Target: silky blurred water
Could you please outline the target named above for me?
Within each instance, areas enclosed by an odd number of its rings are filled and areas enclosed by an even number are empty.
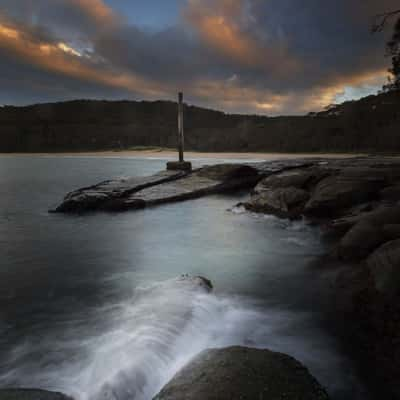
[[[68,191],[114,177],[149,174],[164,168],[165,160],[116,157],[8,156],[0,159],[0,387],[33,387],[61,391],[80,400],[93,399],[148,400],[192,357],[204,348],[239,344],[281,351],[300,359],[328,390],[333,399],[367,399],[362,385],[355,375],[352,363],[342,352],[337,339],[326,329],[324,321],[330,311],[331,293],[329,273],[312,266],[325,249],[319,230],[301,222],[293,222],[247,213],[233,206],[246,197],[246,193],[212,197],[125,213],[99,213],[82,216],[50,214],[46,211],[55,206]],[[214,293],[207,293],[191,281],[177,279],[181,274],[204,275],[214,283]],[[196,160],[195,164],[223,162],[230,160]]]

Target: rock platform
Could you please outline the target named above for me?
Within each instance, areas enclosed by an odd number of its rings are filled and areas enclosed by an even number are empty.
[[[151,176],[126,178],[105,181],[92,186],[79,189],[67,194],[61,203],[50,212],[69,213],[81,213],[93,211],[119,211],[132,210],[160,204],[186,200],[233,190],[239,190],[245,188],[253,188],[259,180],[271,173],[305,165],[304,161],[291,160],[289,161],[276,161],[268,163],[240,164],[222,164],[207,166],[190,171],[184,171],[168,170],[159,172]]]

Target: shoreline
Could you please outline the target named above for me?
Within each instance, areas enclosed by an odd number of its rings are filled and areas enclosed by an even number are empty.
[[[326,158],[330,159],[339,158],[367,157],[371,155],[367,153],[295,153],[241,152],[208,152],[186,151],[185,155],[188,160],[195,159],[232,159],[255,160],[253,159],[262,160],[294,159],[301,158]],[[177,158],[177,151],[173,150],[156,150],[152,149],[148,150],[95,151],[73,152],[43,152],[33,153],[29,152],[25,153],[0,153],[0,157],[30,157],[34,156],[41,157],[104,157],[112,158],[116,157],[139,158]],[[386,155],[389,157],[400,157],[400,155]]]

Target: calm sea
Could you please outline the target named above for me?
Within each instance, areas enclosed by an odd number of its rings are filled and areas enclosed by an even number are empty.
[[[293,222],[247,213],[232,207],[246,197],[246,193],[215,196],[143,210],[118,214],[100,213],[82,216],[48,214],[48,210],[56,205],[68,191],[114,177],[149,174],[164,168],[165,160],[115,157],[7,156],[0,159],[0,387],[33,387],[61,391],[79,400],[94,399],[150,399],[182,365],[202,349],[237,344],[267,348],[287,353],[301,360],[329,391],[333,399],[366,399],[362,386],[355,376],[352,362],[345,357],[337,340],[325,327],[324,321],[331,307],[331,273],[312,266],[326,248],[318,229],[301,222]],[[214,291],[210,294],[202,293],[193,285],[176,280],[181,274],[202,275],[213,281]],[[230,160],[196,160],[195,164],[225,162]]]

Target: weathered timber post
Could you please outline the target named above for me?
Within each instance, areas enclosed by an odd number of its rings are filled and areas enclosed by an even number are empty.
[[[192,167],[190,162],[184,161],[184,126],[183,113],[184,109],[183,100],[183,93],[179,91],[178,98],[178,143],[179,161],[175,161],[167,162],[167,170],[176,170],[191,171]]]
[[[184,162],[184,138],[183,117],[183,93],[179,91],[178,98],[178,144],[179,158],[179,162]]]

